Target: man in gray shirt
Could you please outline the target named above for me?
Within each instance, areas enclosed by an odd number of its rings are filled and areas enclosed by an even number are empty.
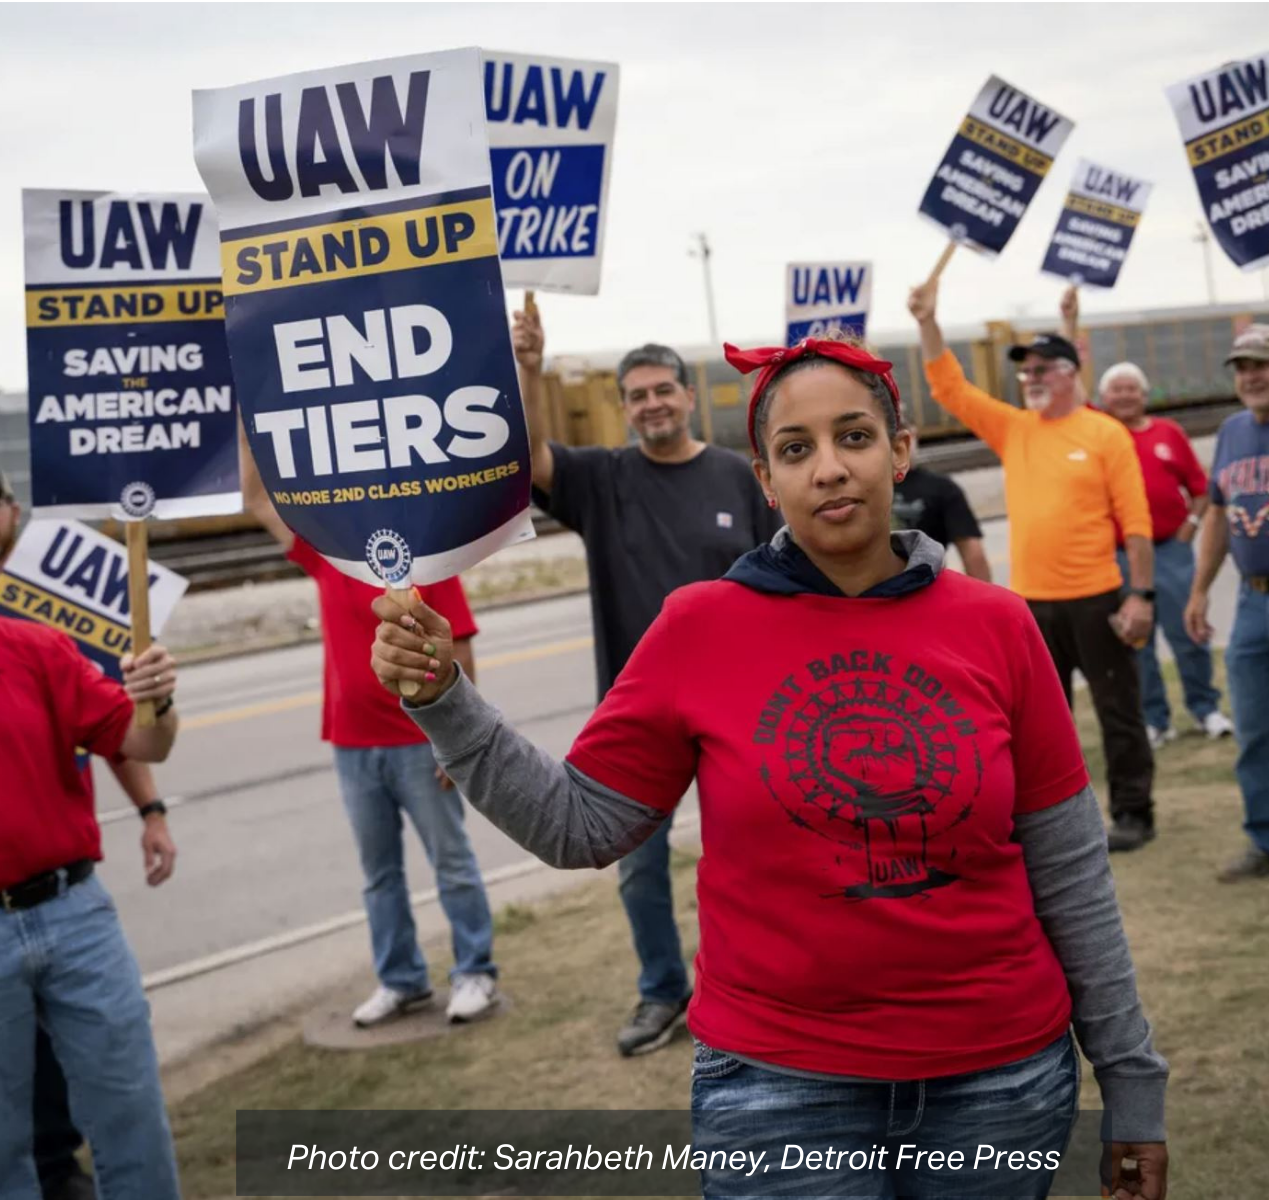
[[[695,439],[689,426],[696,399],[681,357],[669,347],[649,344],[627,353],[616,370],[623,412],[636,441],[622,448],[569,447],[547,440],[542,391],[543,331],[536,309],[516,314],[513,335],[529,431],[536,503],[584,539],[588,564],[599,700],[606,694],[670,592],[684,585],[719,578],[740,556],[771,537],[781,522],[766,502],[749,463],[738,454]],[[674,917],[669,871],[669,820],[619,865],[619,887],[640,961],[639,1002],[617,1038],[622,1055],[644,1054],[666,1045],[683,1019],[691,992]]]

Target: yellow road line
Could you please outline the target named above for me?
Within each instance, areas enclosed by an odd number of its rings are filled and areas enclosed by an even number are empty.
[[[310,707],[321,703],[323,693],[318,690],[225,710],[184,718],[181,722],[182,731],[204,728]],[[587,649],[593,646],[593,637],[586,636],[484,657],[477,657],[477,671],[482,673],[503,667]]]

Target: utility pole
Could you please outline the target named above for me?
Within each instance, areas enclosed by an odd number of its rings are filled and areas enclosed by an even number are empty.
[[[705,232],[694,235],[698,245],[689,249],[689,255],[701,258],[703,266],[710,340],[711,346],[716,353],[719,345],[713,289],[711,263],[711,251]],[[706,363],[702,362],[697,366],[697,397],[700,407],[702,437],[705,442],[713,443],[713,419],[712,404]]]
[[[1211,236],[1206,225],[1200,219],[1197,223],[1197,233],[1192,240],[1200,244],[1202,248],[1209,302],[1213,306],[1217,303],[1211,253]]]
[[[712,279],[711,258],[712,253],[705,232],[694,235],[698,244],[689,250],[689,254],[702,260],[704,275],[709,331],[711,345],[715,347],[719,344]]]

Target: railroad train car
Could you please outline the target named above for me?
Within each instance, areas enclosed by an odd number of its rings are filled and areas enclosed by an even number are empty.
[[[1091,393],[1102,370],[1126,359],[1142,367],[1151,383],[1150,411],[1227,404],[1233,400],[1232,378],[1223,360],[1235,335],[1253,321],[1269,321],[1269,300],[1262,306],[1234,305],[1087,316],[1082,325],[1086,382]],[[554,359],[547,377],[553,436],[570,444],[620,444],[626,438],[614,373],[619,354]],[[707,440],[747,453],[746,415],[750,381],[729,366],[714,347],[682,347],[698,397],[698,433]],[[996,321],[972,328],[948,327],[947,342],[975,383],[991,394],[1019,404],[1014,365],[1007,360],[1008,347],[1038,330],[1055,328],[1055,319]],[[906,411],[923,443],[969,437],[968,431],[934,402],[926,384],[914,331],[894,337],[881,336],[872,341],[877,354],[891,361]]]
[[[1115,362],[1130,360],[1141,366],[1152,383],[1151,410],[1227,404],[1233,399],[1231,377],[1222,363],[1235,334],[1252,321],[1269,321],[1269,301],[1262,305],[1230,305],[1086,316],[1083,331],[1087,352],[1086,377],[1091,389],[1099,372]],[[620,445],[627,437],[614,375],[619,353],[556,357],[547,364],[548,414],[552,437],[567,444]],[[736,373],[713,347],[681,347],[698,394],[697,431],[704,439],[742,451],[748,450],[745,420],[749,381]],[[1017,403],[1014,369],[1005,356],[1008,346],[1037,329],[1053,327],[1054,321],[1028,319],[948,329],[948,342],[972,379],[991,394]],[[878,337],[877,352],[894,362],[894,373],[908,413],[924,443],[968,437],[967,431],[933,402],[925,383],[914,331],[895,337]],[[9,475],[24,507],[30,503],[25,396],[0,394],[0,465]],[[152,523],[151,542],[186,541],[259,529],[251,516],[245,515]]]

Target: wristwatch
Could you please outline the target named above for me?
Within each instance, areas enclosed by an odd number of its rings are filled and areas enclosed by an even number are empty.
[[[1197,528],[1201,527],[1202,519],[1197,513],[1192,512],[1187,515],[1186,521],[1197,529]]]
[[[1142,599],[1152,604],[1155,602],[1156,592],[1154,588],[1141,588],[1129,587],[1128,594]]]
[[[156,799],[137,809],[139,817],[143,820],[153,814],[166,815],[168,810],[166,805],[162,799]]]

